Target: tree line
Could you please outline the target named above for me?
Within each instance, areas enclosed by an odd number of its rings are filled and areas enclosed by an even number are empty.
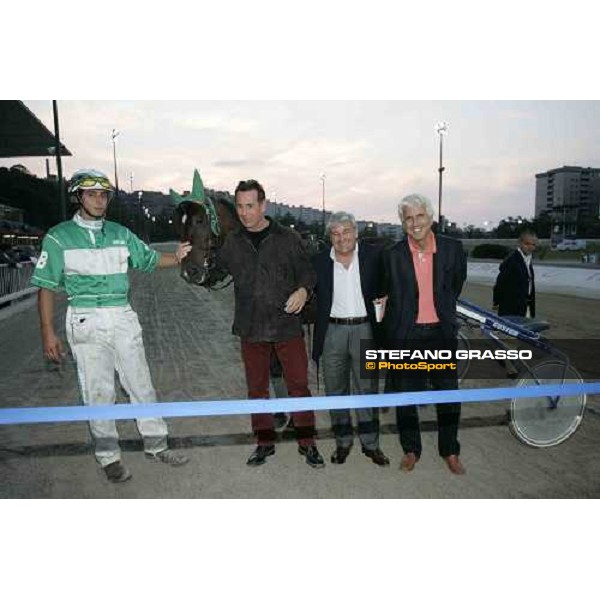
[[[36,177],[20,169],[0,167],[0,203],[23,210],[26,224],[46,230],[60,222],[61,212],[57,180]],[[174,208],[168,195],[155,192],[143,192],[141,201],[135,192],[130,194],[120,191],[119,196],[114,198],[109,207],[108,218],[119,221],[148,241],[161,241],[173,238],[172,219]],[[446,225],[445,234],[461,238],[485,238],[516,239],[524,228],[531,229],[541,238],[550,238],[552,231],[557,225],[548,214],[535,218],[513,217],[509,216],[501,220],[491,232],[473,225],[467,225],[462,228],[453,223]],[[291,226],[300,233],[322,239],[324,235],[322,222],[305,223],[288,213],[276,218],[282,225]],[[577,224],[577,236],[583,238],[600,238],[600,219],[587,215],[580,215]],[[378,237],[377,223],[361,232],[361,238]],[[228,192],[207,189],[207,194],[215,198],[232,198]],[[141,205],[148,197],[153,198],[151,215],[146,216]],[[71,216],[76,206],[68,205],[67,216]]]

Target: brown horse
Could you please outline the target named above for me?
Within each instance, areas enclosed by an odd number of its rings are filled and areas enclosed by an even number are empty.
[[[181,275],[186,282],[212,289],[217,289],[217,285],[225,280],[227,272],[219,268],[216,258],[216,254],[229,233],[236,230],[240,225],[235,209],[231,203],[222,199],[213,200],[208,197],[202,202],[195,200],[186,201],[185,196],[183,201],[179,203],[175,212],[174,223],[176,230],[181,241],[189,241],[192,245],[192,250],[182,262],[181,267]]]

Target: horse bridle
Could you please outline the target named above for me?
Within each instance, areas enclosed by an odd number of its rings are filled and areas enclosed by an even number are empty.
[[[223,244],[224,238],[218,216],[218,214],[211,199],[207,197],[201,205],[204,209],[209,223],[209,243],[204,260],[203,267],[207,275],[207,281],[201,285],[207,289],[217,291],[226,288],[234,281],[227,271],[221,269],[216,266],[216,254]],[[217,285],[229,276],[229,280],[222,285],[218,286]]]
[[[226,288],[232,283],[233,279],[228,272],[217,267],[216,262],[216,256],[217,252],[221,247],[223,243],[223,237],[220,233],[213,238],[211,230],[211,235],[209,235],[209,247],[203,265],[207,273],[207,283],[203,286],[208,289],[217,291]],[[229,278],[226,282],[219,286],[218,285],[228,278]]]

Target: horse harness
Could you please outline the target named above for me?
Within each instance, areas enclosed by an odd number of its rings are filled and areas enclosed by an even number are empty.
[[[220,290],[229,286],[233,280],[226,270],[221,269],[216,266],[216,256],[217,252],[222,246],[224,242],[224,237],[215,206],[211,198],[205,197],[203,202],[194,201],[204,209],[210,226],[209,235],[209,243],[203,266],[207,273],[207,282],[203,286],[210,290]],[[229,275],[229,281],[222,285],[217,287],[217,284],[221,282],[228,277]]]

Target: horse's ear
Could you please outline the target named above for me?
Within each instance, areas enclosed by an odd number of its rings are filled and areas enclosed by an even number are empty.
[[[172,189],[169,190],[170,194],[170,195],[176,206],[178,206],[183,202],[185,201],[185,198]]]
[[[201,177],[197,169],[194,170],[193,184],[191,196],[196,202],[205,203],[206,199],[205,191]]]

